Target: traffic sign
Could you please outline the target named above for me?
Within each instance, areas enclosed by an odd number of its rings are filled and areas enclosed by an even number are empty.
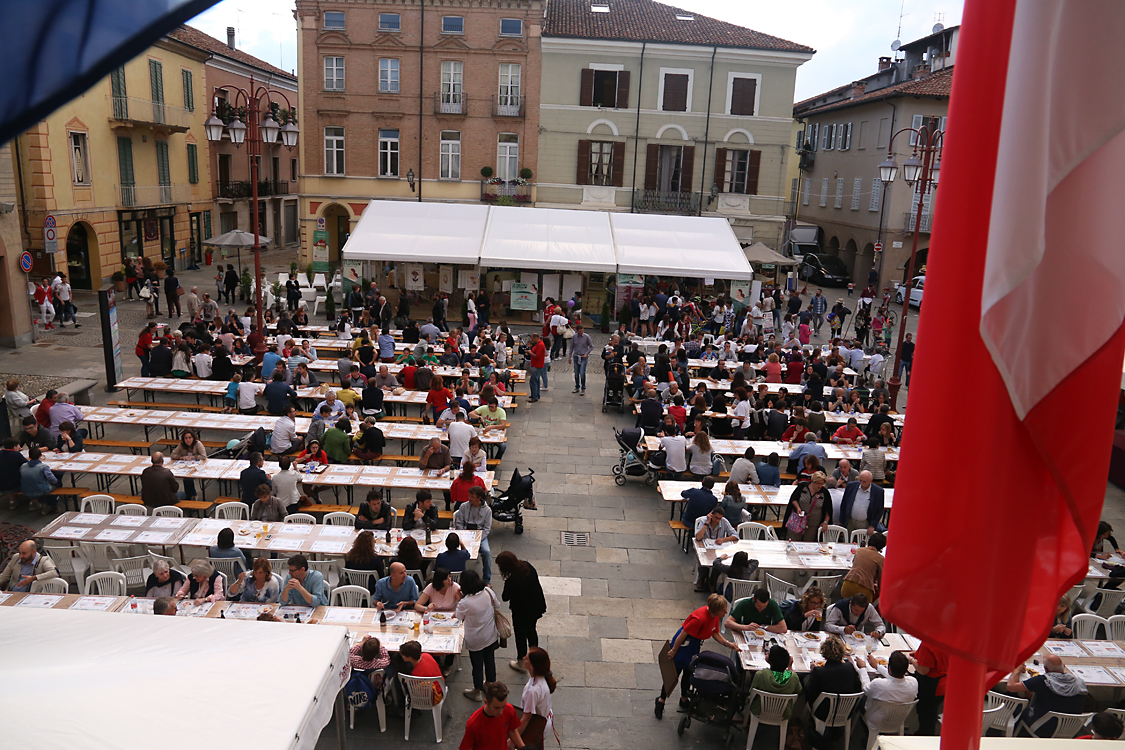
[[[56,230],[56,221],[54,215],[47,215],[44,224],[44,248],[47,253],[53,254],[58,252],[58,246]]]
[[[24,251],[20,257],[20,263],[22,270],[26,273],[30,273],[33,266],[33,258],[29,252]]]
[[[874,252],[876,253],[881,252],[883,248],[883,244],[880,242],[876,242],[874,245]]]

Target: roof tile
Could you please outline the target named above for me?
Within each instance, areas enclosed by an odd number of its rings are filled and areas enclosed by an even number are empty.
[[[915,96],[948,97],[951,93],[954,66],[950,66],[920,79],[906,81],[869,92],[859,96],[803,110],[802,105],[809,101],[815,101],[825,94],[805,100],[795,105],[794,114],[799,117],[804,117],[854,106],[868,102],[899,96]],[[831,93],[847,87],[839,87],[825,93]]]
[[[275,75],[280,75],[295,81],[296,76],[242,51],[228,47],[226,43],[210,36],[199,30],[189,26],[182,25],[166,35],[171,38],[186,44],[219,56],[223,56]]]

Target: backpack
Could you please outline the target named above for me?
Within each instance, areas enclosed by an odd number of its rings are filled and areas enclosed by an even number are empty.
[[[264,454],[267,449],[269,444],[267,435],[263,427],[258,427],[251,436],[247,444],[247,451],[260,453]]]
[[[354,671],[344,688],[344,694],[349,704],[354,710],[361,711],[369,709],[375,703],[376,691],[365,673]]]

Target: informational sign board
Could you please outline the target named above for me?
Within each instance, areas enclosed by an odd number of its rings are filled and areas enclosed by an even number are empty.
[[[314,272],[325,273],[329,272],[329,249],[328,247],[329,235],[327,231],[318,229],[313,231],[313,240],[312,255]]]
[[[107,390],[114,391],[116,383],[124,379],[121,351],[121,345],[115,296],[115,287],[111,285],[99,290],[99,311],[103,342],[107,342],[103,348],[106,370]]]
[[[439,266],[439,291],[448,294],[452,294],[454,290],[454,267],[450,266]]]
[[[360,286],[363,272],[363,260],[348,260],[346,259],[342,261],[342,292],[345,300],[350,292],[353,285]]]
[[[511,309],[533,311],[537,309],[538,297],[534,289],[533,285],[520,282],[513,282],[511,285]]]
[[[58,252],[58,247],[56,221],[54,215],[47,215],[44,224],[44,247],[46,253],[52,254]]]
[[[458,287],[462,289],[470,290],[474,291],[479,289],[479,272],[472,270],[460,270],[458,276]]]
[[[406,274],[405,289],[412,291],[421,291],[425,289],[423,264],[406,264]]]
[[[643,287],[645,278],[643,275],[631,274],[617,274],[617,281],[618,287],[629,285]]]
[[[751,304],[751,282],[746,280],[733,280],[731,284],[730,292],[733,304],[733,307],[736,312]]]

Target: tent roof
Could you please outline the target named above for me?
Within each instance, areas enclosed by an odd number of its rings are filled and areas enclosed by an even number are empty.
[[[9,642],[20,647],[0,650],[0,670],[6,678],[0,687],[0,719],[8,747],[139,748],[156,745],[171,750],[199,748],[199,733],[173,729],[169,717],[205,717],[207,737],[222,737],[222,746],[312,749],[330,717],[335,697],[349,674],[346,629],[338,627],[304,627],[279,623],[1,607],[0,626]],[[52,674],[66,679],[49,679],[51,700],[27,700],[27,685],[40,685]],[[226,710],[224,696],[239,695],[237,711]],[[271,686],[273,690],[245,689],[248,676],[256,686]],[[280,703],[276,686],[287,690],[287,701]],[[59,648],[64,643],[82,643],[80,650]],[[96,676],[96,683],[81,676]],[[247,722],[248,715],[261,720]]]
[[[610,219],[617,251],[619,273],[657,275],[690,276],[738,280],[753,280],[754,274],[728,222],[720,218],[643,214],[611,213]]]
[[[568,269],[614,273],[617,266],[609,217],[606,212],[497,206],[491,208],[480,259],[481,266],[550,270]]]
[[[798,265],[797,261],[781,255],[762,243],[757,242],[744,249],[744,253],[749,263],[773,264],[784,267]]]
[[[477,265],[488,216],[489,207],[482,205],[372,200],[362,214],[343,249],[343,258],[351,260],[366,260]]]

